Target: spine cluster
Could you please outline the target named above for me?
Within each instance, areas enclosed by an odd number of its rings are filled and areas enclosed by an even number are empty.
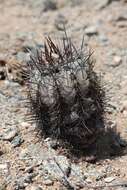
[[[98,133],[100,123],[103,123],[104,107],[104,102],[105,94],[98,77],[94,71],[94,64],[91,58],[91,53],[85,50],[83,43],[80,48],[76,48],[70,39],[66,36],[60,41],[61,45],[55,44],[50,37],[46,38],[46,42],[44,46],[44,49],[37,51],[36,56],[32,55],[31,60],[27,65],[25,73],[28,92],[28,97],[30,109],[32,117],[31,118],[35,120],[39,128],[44,136],[49,136],[53,138],[61,139],[70,143],[71,145],[81,147],[85,147],[92,143],[95,140]]]

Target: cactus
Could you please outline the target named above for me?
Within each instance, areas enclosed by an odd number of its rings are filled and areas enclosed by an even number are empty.
[[[96,139],[100,129],[98,125],[103,122],[104,118],[105,106],[105,93],[100,81],[100,79],[97,75],[94,70],[94,63],[91,57],[92,53],[86,51],[83,42],[80,48],[76,48],[71,39],[67,37],[66,33],[65,31],[65,35],[61,41],[61,45],[55,44],[49,36],[46,40],[43,50],[38,50],[36,55],[31,55],[31,61],[27,63],[27,66],[25,70],[25,75],[28,92],[28,96],[30,111],[32,118],[37,124],[42,133],[46,137],[51,137],[57,139],[62,139],[62,141],[68,142],[70,145],[80,147],[86,147],[93,143]]]

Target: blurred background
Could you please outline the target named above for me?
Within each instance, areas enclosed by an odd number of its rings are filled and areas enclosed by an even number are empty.
[[[102,76],[106,91],[108,102],[107,114],[109,119],[108,124],[111,128],[115,128],[119,132],[123,139],[127,140],[127,0],[39,0],[0,0],[0,126],[0,175],[0,184],[6,184],[8,190],[16,190],[15,184],[17,184],[17,189],[30,189],[29,185],[36,183],[40,184],[46,189],[60,189],[52,179],[45,182],[43,172],[43,167],[40,162],[44,157],[49,157],[44,153],[48,150],[40,144],[36,143],[37,139],[34,130],[36,128],[25,121],[23,115],[26,111],[25,106],[23,106],[22,101],[24,98],[24,92],[23,79],[20,72],[20,68],[15,67],[18,64],[25,64],[30,58],[29,52],[25,50],[28,49],[35,55],[36,49],[43,48],[45,37],[50,35],[56,42],[64,35],[64,25],[69,37],[71,37],[77,46],[80,46],[84,34],[84,42],[86,47],[90,48],[93,52],[93,59],[96,60],[95,69],[98,74]],[[84,166],[87,174],[85,179],[88,179],[88,183],[98,183],[102,182],[109,183],[115,180],[127,180],[126,166],[127,158],[125,153],[122,157],[117,157],[113,160],[103,160],[100,165],[95,165],[89,164],[86,170],[86,163],[82,166],[72,166],[76,172],[80,171]],[[122,148],[126,146],[125,141],[119,140],[114,137],[115,142],[112,146],[108,144],[107,152],[103,152],[107,159],[115,155],[114,151]],[[33,171],[36,177],[32,181],[28,171]],[[63,156],[61,161],[66,165],[67,158]],[[31,170],[25,168],[33,166]],[[59,176],[58,170],[56,175]],[[30,157],[29,162],[27,157]],[[28,161],[21,161],[25,159]],[[106,179],[107,176],[111,178]],[[48,185],[52,188],[47,187]]]

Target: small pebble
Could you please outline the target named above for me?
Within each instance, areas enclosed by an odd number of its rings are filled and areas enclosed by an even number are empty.
[[[0,164],[0,175],[3,174],[5,174],[6,172],[6,175],[9,171],[9,165],[11,164],[7,163],[2,163],[4,164]]]
[[[24,189],[26,190],[43,190],[40,186],[36,185],[31,185],[33,186],[29,186]]]
[[[107,45],[109,44],[109,41],[107,37],[105,36],[107,35],[102,34],[101,33],[98,37],[99,40],[102,44]]]
[[[109,183],[115,180],[115,177],[108,177],[103,180],[107,183]]]
[[[52,10],[56,10],[57,9],[57,5],[56,1],[52,0],[44,0],[43,5],[43,9],[44,13],[46,11]]]
[[[34,167],[35,166],[30,166],[26,168],[25,171],[25,172],[29,173],[33,173]]]
[[[44,160],[43,163],[43,165],[44,169],[48,171],[49,174],[50,172],[51,177],[55,178],[56,179],[60,179],[60,181],[62,177],[63,179],[63,173],[64,171],[64,173],[68,173],[67,172],[70,166],[70,164],[67,158],[66,157],[61,155],[62,156],[58,156],[55,158],[55,162],[54,159],[50,160],[50,163],[48,160]],[[57,164],[57,163],[59,164],[61,168],[62,168],[63,172],[60,170],[60,169]]]
[[[115,56],[114,59],[114,66],[119,66],[122,62],[122,58],[119,56]]]
[[[121,113],[124,113],[122,112],[127,111],[127,100],[123,101],[120,109]]]
[[[88,178],[85,180],[87,183],[92,183],[93,182],[92,179]]]
[[[30,124],[27,122],[23,122],[19,125],[23,128],[27,128],[30,127]]]
[[[122,21],[126,21],[127,19],[127,14],[125,13],[126,14],[123,13],[119,15],[118,15],[116,19],[114,20],[118,22]]]
[[[111,2],[110,0],[105,0],[101,1],[98,1],[98,3],[96,9],[99,10],[106,8]]]
[[[113,58],[112,62],[108,63],[107,65],[114,68],[117,67],[122,64],[122,58],[119,56],[115,55]]]
[[[19,135],[15,137],[14,138],[11,142],[12,146],[15,147],[20,146],[22,144],[23,140]]]
[[[49,186],[53,185],[53,181],[49,179],[45,180],[43,183],[45,184],[43,185]]]
[[[65,15],[59,14],[58,14],[55,20],[55,24],[54,22],[56,28],[59,30],[64,30],[65,23],[66,25],[67,23],[67,19],[63,16]]]
[[[85,34],[89,36],[97,35],[98,33],[97,28],[94,26],[90,26],[91,27],[87,27],[85,30]]]
[[[5,170],[9,167],[8,166],[5,162],[5,164],[0,164],[0,170]]]
[[[17,130],[15,129],[10,129],[12,128],[8,129],[5,133],[5,135],[4,133],[2,139],[5,140],[10,141],[16,136],[17,132]]]

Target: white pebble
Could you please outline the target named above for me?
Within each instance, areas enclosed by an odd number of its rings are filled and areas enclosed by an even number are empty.
[[[109,183],[115,180],[115,177],[108,177],[104,179],[106,183]]]

